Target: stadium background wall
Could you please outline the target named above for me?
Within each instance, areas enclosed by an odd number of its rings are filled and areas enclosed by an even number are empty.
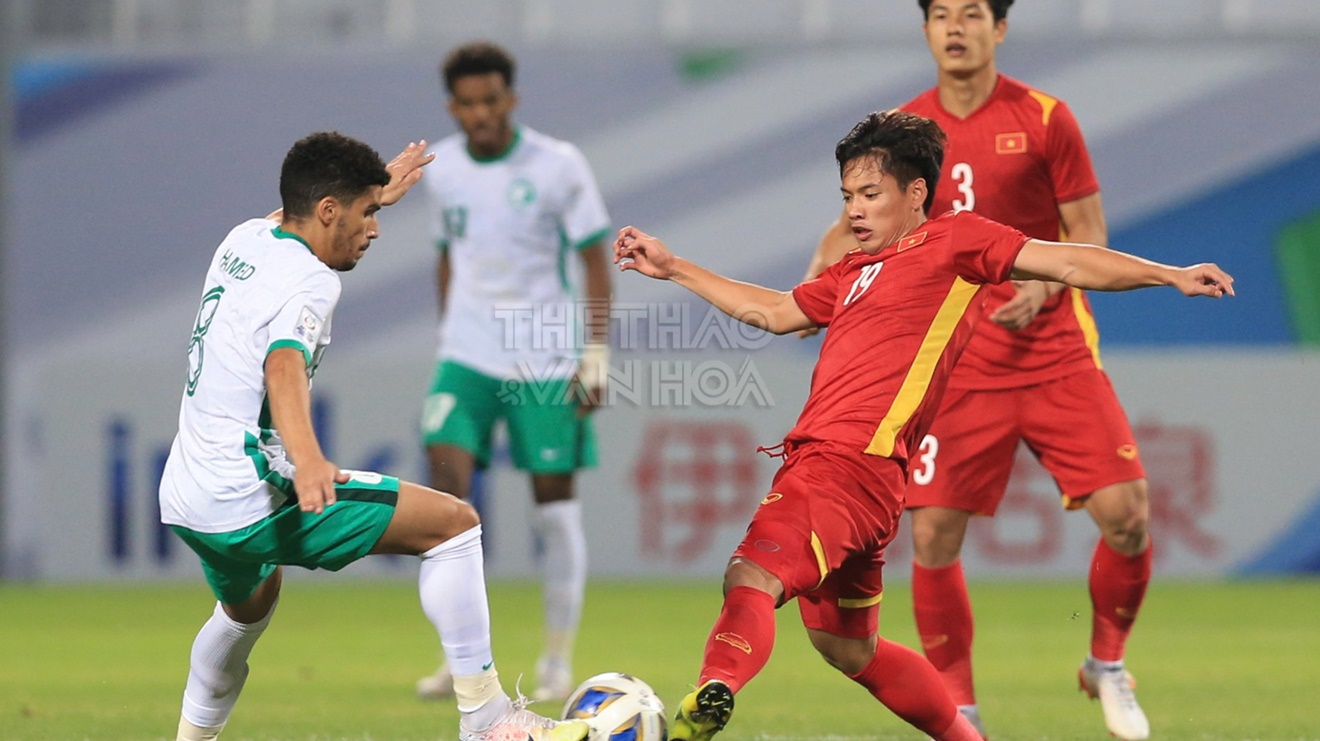
[[[193,575],[197,566],[155,521],[154,484],[175,424],[186,340],[206,262],[230,226],[276,207],[278,164],[289,143],[315,129],[335,129],[362,138],[389,155],[410,140],[449,134],[430,52],[306,52],[293,56],[271,51],[228,55],[45,55],[19,61],[13,75],[14,116],[7,156],[6,268],[4,517],[0,574],[10,579],[152,579]],[[1088,136],[1104,192],[1114,246],[1168,262],[1214,259],[1239,277],[1237,300],[1188,302],[1166,290],[1093,298],[1108,368],[1133,420],[1150,469],[1161,572],[1194,576],[1320,570],[1320,356],[1315,355],[1320,201],[1320,99],[1294,93],[1320,59],[1314,45],[1240,42],[1200,46],[1016,43],[1001,55],[1001,69],[1069,101]],[[800,47],[700,58],[659,48],[629,52],[521,50],[522,122],[580,144],[596,170],[616,224],[637,223],[710,267],[768,285],[791,286],[837,205],[833,144],[865,111],[897,105],[934,82],[924,47],[887,45],[885,49]],[[818,343],[737,332],[673,287],[623,275],[614,284],[623,322],[616,326],[615,397],[599,419],[603,466],[583,477],[593,574],[652,576],[717,574],[775,468],[754,446],[776,442],[799,410]],[[434,292],[423,198],[413,195],[384,215],[382,237],[345,284],[333,348],[315,389],[318,421],[339,464],[423,476],[414,429],[434,350]],[[1025,455],[1001,518],[975,523],[967,559],[973,574],[1016,577],[1076,575],[1094,541],[1089,521],[1059,512],[1051,484]],[[487,480],[491,572],[511,576],[532,574],[525,480],[501,466]],[[353,568],[362,572],[412,574],[405,561],[377,559]],[[908,557],[900,544],[889,561]]]

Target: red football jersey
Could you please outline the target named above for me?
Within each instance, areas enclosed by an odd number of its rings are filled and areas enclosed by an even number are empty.
[[[994,91],[984,104],[963,120],[951,115],[939,102],[937,89],[931,89],[903,106],[904,110],[934,119],[949,137],[943,166],[931,213],[937,214],[949,210],[969,210],[1022,231],[1030,238],[1057,241],[1062,237],[1058,205],[1099,192],[1099,187],[1078,124],[1065,103],[1000,74]],[[1047,301],[1036,318],[1025,328],[1015,332],[988,321],[982,323],[969,343],[949,385],[956,387],[982,389],[1024,387],[1099,364],[1098,333],[1085,292],[1069,287]],[[1011,282],[992,288],[985,309],[988,314],[1015,295]]]
[[[855,249],[814,279],[801,284],[792,291],[796,303],[814,323],[828,328],[812,378],[810,393],[796,425],[786,438],[790,441],[832,440],[863,449],[868,453],[904,461],[926,433],[951,372],[982,312],[986,285],[1007,280],[1026,236],[1020,231],[969,213],[947,213],[929,220],[897,242],[871,255]]]

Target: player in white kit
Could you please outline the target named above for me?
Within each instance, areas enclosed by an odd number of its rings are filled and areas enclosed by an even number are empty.
[[[188,350],[188,371],[176,435],[159,486],[162,518],[196,553],[218,603],[193,643],[177,738],[181,741],[216,739],[228,720],[248,674],[248,656],[270,620],[279,597],[283,564],[337,570],[373,552],[421,556],[420,589],[423,611],[442,635],[446,655],[455,669],[461,741],[581,741],[586,725],[558,723],[524,710],[505,695],[493,665],[478,516],[470,506],[455,497],[377,473],[341,470],[322,454],[310,417],[310,382],[331,339],[332,315],[342,290],[338,273],[352,269],[378,234],[377,211],[397,201],[418,179],[429,160],[424,143],[412,144],[387,166],[369,146],[336,133],[317,133],[298,141],[287,153],[280,175],[281,212],[240,224],[223,240],[210,263]]]
[[[488,467],[495,424],[505,421],[514,467],[530,473],[543,579],[545,644],[537,664],[534,700],[561,700],[572,690],[571,651],[581,613],[587,566],[580,502],[574,497],[574,472],[597,461],[589,411],[599,402],[608,366],[609,257],[603,243],[609,227],[608,215],[588,163],[576,146],[511,122],[518,98],[513,90],[514,60],[505,50],[487,42],[473,42],[453,50],[441,66],[450,112],[463,130],[436,145],[436,161],[424,177],[439,255],[437,280],[442,314],[436,372],[424,406],[421,433],[427,452],[433,487],[468,499],[474,470]],[[448,666],[418,681],[418,695],[432,699],[453,693]]]

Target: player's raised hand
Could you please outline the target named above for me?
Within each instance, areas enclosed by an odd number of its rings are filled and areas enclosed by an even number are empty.
[[[294,488],[298,498],[300,509],[304,512],[319,514],[337,501],[335,483],[346,483],[350,478],[349,474],[341,470],[331,462],[323,458],[297,463],[294,479]]]
[[[667,280],[673,276],[676,258],[662,241],[643,232],[629,225],[621,230],[614,244],[614,262],[622,270],[633,270],[652,278]]]
[[[1172,284],[1186,296],[1206,296],[1219,299],[1225,295],[1234,296],[1233,278],[1213,263],[1204,263],[1175,270],[1175,278]]]
[[[406,148],[386,165],[386,169],[392,178],[382,191],[382,206],[389,206],[399,201],[407,191],[421,179],[423,167],[435,158],[435,153],[426,153],[427,141],[411,142]]]

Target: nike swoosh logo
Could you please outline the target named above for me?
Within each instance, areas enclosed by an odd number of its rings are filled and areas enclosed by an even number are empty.
[[[922,640],[922,645],[924,649],[928,650],[940,647],[949,642],[949,637],[946,633],[942,635],[934,636],[928,639],[924,638]]]
[[[726,643],[731,646],[749,655],[752,653],[752,646],[746,639],[736,633],[728,632],[723,632],[716,635],[714,640]]]
[[[486,671],[491,669],[493,666],[493,661],[487,663],[482,666],[482,671]]]

